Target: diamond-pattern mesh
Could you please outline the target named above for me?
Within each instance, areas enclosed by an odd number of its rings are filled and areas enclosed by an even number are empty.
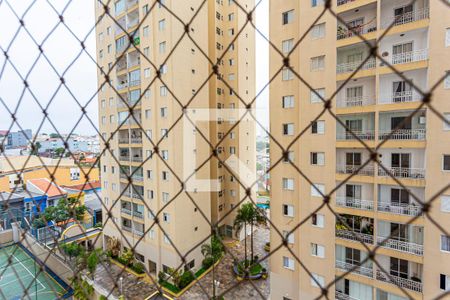
[[[255,10],[262,1],[258,1],[253,8],[242,6],[238,0],[233,1],[239,11],[248,17],[236,33],[234,39],[225,47],[222,56],[213,61],[208,54],[207,49],[202,49],[190,32],[190,27],[202,10],[207,9],[208,0],[201,1],[198,7],[193,8],[195,12],[189,20],[184,20],[178,16],[162,1],[149,1],[148,11],[137,26],[136,33],[140,30],[142,24],[155,8],[167,10],[175,22],[179,22],[184,31],[179,33],[179,39],[174,44],[162,65],[168,61],[183,40],[190,40],[204,57],[209,69],[208,75],[187,102],[180,99],[186,95],[176,95],[161,75],[159,66],[155,65],[133,42],[133,34],[127,33],[129,42],[125,50],[133,48],[154,68],[155,74],[146,89],[157,84],[165,85],[174,103],[180,107],[180,115],[168,130],[168,134],[187,116],[210,149],[210,155],[186,181],[162,157],[159,149],[164,137],[158,140],[149,136],[138,118],[132,114],[117,127],[110,137],[105,139],[99,130],[97,119],[93,121],[86,111],[104,85],[113,90],[130,112],[140,103],[141,98],[131,107],[111,82],[111,73],[124,53],[107,69],[101,67],[86,49],[86,42],[90,35],[95,35],[96,25],[104,19],[110,19],[125,32],[128,31],[116,20],[111,8],[114,2],[103,0],[103,14],[85,35],[78,34],[76,30],[65,22],[65,14],[74,1],[68,1],[60,8],[51,1],[45,1],[56,23],[46,32],[41,32],[39,38],[32,34],[27,26],[27,15],[32,13],[37,1],[31,1],[27,9],[20,14],[16,12],[15,1],[0,0],[0,12],[7,11],[14,14],[16,21],[5,31],[12,32],[10,41],[0,46],[4,57],[0,73],[0,83],[4,79],[6,70],[15,74],[24,83],[15,107],[6,104],[11,102],[0,98],[0,102],[8,115],[1,116],[11,120],[9,129],[16,128],[23,129],[17,115],[18,110],[25,104],[24,99],[26,94],[40,110],[35,112],[35,117],[40,120],[36,135],[47,122],[55,133],[61,133],[49,113],[58,91],[64,89],[69,95],[66,100],[76,105],[80,116],[73,126],[72,134],[82,121],[87,121],[97,133],[104,147],[94,167],[88,168],[79,165],[86,184],[90,181],[90,175],[106,151],[118,165],[122,165],[111,148],[111,139],[118,137],[118,130],[130,119],[136,123],[144,136],[153,146],[152,155],[139,164],[141,168],[149,159],[157,159],[169,170],[171,177],[179,183],[179,189],[159,211],[152,211],[143,199],[142,203],[154,216],[153,223],[139,239],[130,242],[114,218],[112,208],[118,205],[125,189],[117,199],[111,199],[111,205],[106,205],[98,194],[104,213],[103,227],[111,222],[122,236],[129,249],[134,250],[144,237],[151,229],[156,228],[166,236],[183,263],[175,268],[180,271],[186,262],[187,255],[209,240],[213,234],[218,235],[218,225],[230,214],[247,201],[256,206],[256,201],[250,191],[263,176],[250,185],[245,185],[239,174],[230,169],[218,153],[218,149],[232,130],[237,127],[244,118],[252,118],[270,138],[271,146],[283,153],[283,157],[271,157],[271,166],[268,173],[277,168],[282,161],[289,160],[288,153],[312,125],[300,130],[287,147],[283,147],[271,133],[267,131],[251,110],[262,93],[276,80],[280,80],[283,69],[290,68],[295,80],[313,90],[314,85],[303,78],[290,64],[290,56],[298,50],[306,37],[323,16],[330,14],[342,24],[347,24],[336,12],[336,1],[324,1],[323,10],[306,32],[296,38],[297,42],[287,55],[256,27],[254,20]],[[409,190],[395,174],[380,162],[378,151],[402,129],[404,124],[424,109],[449,125],[443,113],[434,107],[434,91],[442,86],[447,74],[443,74],[437,82],[429,83],[429,90],[423,90],[402,73],[379,52],[379,44],[396,24],[396,18],[385,30],[375,43],[366,40],[358,28],[347,28],[348,32],[357,37],[366,45],[370,53],[359,66],[353,69],[343,84],[327,98],[315,92],[323,103],[323,109],[319,115],[310,118],[312,122],[327,114],[346,129],[347,134],[360,143],[369,153],[369,159],[363,163],[344,180],[326,194],[319,190],[296,163],[289,161],[291,166],[322,195],[323,200],[320,206],[306,218],[293,227],[289,234],[293,233],[308,222],[315,212],[326,209],[333,214],[369,254],[366,259],[322,287],[322,293],[318,298],[330,299],[329,290],[334,288],[335,283],[371,260],[390,282],[397,283],[391,274],[377,260],[377,254],[382,244],[393,236],[396,232],[374,246],[367,244],[333,208],[332,200],[337,190],[372,163],[396,182],[399,187]],[[224,76],[219,76],[221,68],[220,62],[240,36],[244,30],[249,28],[269,44],[271,49],[279,54],[279,67],[263,88],[251,99],[234,91],[235,95],[247,111],[215,145],[190,118],[186,112],[195,98],[213,77],[217,77],[228,89],[234,89]],[[360,135],[352,131],[334,112],[337,94],[371,59],[375,59],[408,83],[421,97],[420,105],[396,128],[384,136],[376,147],[370,147]],[[196,194],[184,190],[187,180],[212,160],[218,161],[234,177],[247,194],[219,220],[214,224],[196,202]],[[211,234],[185,253],[179,250],[161,224],[162,211],[177,200],[182,194],[186,195],[211,229]],[[72,90],[66,76],[82,57],[88,57],[99,73],[101,84],[96,93],[88,99],[80,99],[76,92]],[[72,60],[68,61],[65,69],[56,68],[47,54],[46,43],[55,32],[61,29],[78,43],[77,54]],[[51,74],[46,74],[55,82],[47,83],[57,87],[47,103],[33,92],[34,88],[29,79],[35,66],[41,59],[50,65]],[[20,69],[13,58],[14,42],[19,35],[27,36],[38,50],[38,55],[29,65],[27,70]],[[425,201],[410,191],[411,195],[420,207],[423,214],[437,230],[446,236],[450,236],[449,231],[433,219],[430,210],[442,194],[450,188],[450,183],[444,183],[441,190]],[[272,235],[278,235],[283,242],[278,245],[271,245],[271,251],[255,263],[267,261],[273,253],[285,248],[314,281],[320,285],[309,269],[288,245],[288,239],[268,217]],[[198,283],[205,299],[227,297],[231,291],[242,288],[242,285],[251,285],[260,298],[266,299],[270,296],[260,290],[253,281],[239,281],[218,293],[199,279]],[[13,252],[7,262],[17,277],[25,298],[31,298],[36,280],[26,283],[20,281],[21,275],[16,270]],[[53,244],[40,259],[42,265],[46,265],[55,255],[66,255],[60,249],[60,241],[53,237]],[[114,284],[114,288],[107,291],[109,296],[121,289],[122,279],[126,271],[124,267],[119,274],[105,273]],[[33,231],[30,227],[22,226],[23,233],[20,237],[20,242],[25,248],[36,249],[27,237]],[[13,221],[27,222],[6,204],[3,215]],[[25,161],[22,168],[16,168],[4,153],[5,161],[19,177],[24,171],[31,156]],[[38,156],[50,179],[54,182],[59,163],[53,168],[48,168],[43,160]],[[157,283],[158,279],[146,271],[148,277],[159,293],[165,293]],[[414,298],[410,290],[398,284],[398,292],[409,298]],[[79,277],[85,269],[72,269],[71,278]],[[60,137],[71,157],[75,158],[68,145],[69,136],[65,139]],[[133,183],[134,172],[128,175],[128,187],[135,189]],[[413,224],[422,214],[411,217],[406,224]],[[70,264],[70,258],[62,257],[61,264]],[[34,151],[36,143],[35,138],[28,141]],[[448,298],[448,290],[435,299]],[[226,255],[239,259],[225,247]],[[441,1],[450,10],[447,0],[430,0]],[[107,262],[100,259],[100,264],[107,268]],[[85,234],[85,230],[80,222],[76,221]],[[0,289],[0,295],[5,298],[4,290]],[[75,216],[75,210],[71,208],[70,215]],[[212,275],[217,277],[213,266]],[[305,1],[304,5],[310,5],[310,1]],[[45,269],[39,268],[37,275]],[[3,139],[2,154],[5,147]]]

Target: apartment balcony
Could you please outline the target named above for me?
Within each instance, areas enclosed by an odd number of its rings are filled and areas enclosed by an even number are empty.
[[[336,170],[337,173],[342,174],[353,174],[365,176],[374,176],[375,172],[373,166],[367,165],[360,169],[361,166],[351,165],[337,165]]]
[[[337,107],[339,108],[360,107],[364,106],[373,105],[375,104],[375,96],[373,95],[365,95],[367,96],[362,96],[348,97],[338,98],[337,103]]]
[[[124,162],[129,162],[130,161],[130,157],[128,156],[119,156],[119,161]]]
[[[414,280],[391,275],[389,276],[380,270],[376,270],[376,279],[380,281],[392,284],[402,288],[408,289],[417,292],[422,293],[423,288],[423,284],[419,281]]]
[[[418,49],[420,50],[415,50],[407,52],[397,54],[393,54],[389,62],[394,65],[399,64],[403,64],[422,61],[428,60],[428,49]]]
[[[374,243],[374,239],[373,235],[365,234],[342,229],[336,229],[335,236],[342,239],[353,241],[362,242],[368,244],[372,244]]]
[[[391,167],[385,166],[385,167],[389,172],[385,171],[382,167],[378,167],[378,176],[386,177],[390,177],[393,176],[397,178],[401,178],[420,179],[424,179],[425,177],[425,169],[423,168],[411,168],[395,167]]]
[[[375,32],[377,29],[376,24],[376,20],[370,24],[353,27],[348,28],[347,29],[345,25],[339,25],[338,27],[337,36],[337,40],[340,40],[353,37],[356,36],[366,34],[371,32]]]
[[[133,210],[132,215],[137,218],[142,219],[144,218],[144,216],[143,212],[138,211],[134,211]]]
[[[379,139],[382,140],[388,139],[391,140],[425,140],[426,136],[426,129],[424,128],[422,129],[400,129],[394,130],[396,129],[388,130],[380,130],[379,133]]]
[[[117,108],[125,108],[127,109],[132,108],[134,107],[135,109],[140,107],[141,102],[140,101],[138,102],[137,100],[133,101],[126,98],[123,98],[123,100],[119,98],[118,98],[116,102],[117,102]]]
[[[133,181],[142,182],[144,178],[143,177],[142,175],[132,175],[132,179]]]
[[[423,245],[411,242],[397,240],[395,239],[388,239],[386,240],[387,237],[382,237],[378,236],[377,239],[377,244],[385,248],[387,248],[416,255],[421,256],[423,256]]]
[[[351,2],[358,1],[356,0],[337,0],[337,6],[340,6]]]
[[[361,300],[359,299],[355,298],[340,291],[337,291],[336,289],[335,294],[335,298],[338,300]],[[347,1],[355,1],[353,0],[344,0]]]
[[[119,83],[116,86],[116,88],[118,91],[128,88],[129,84],[128,85],[128,81],[123,81]]]
[[[389,104],[402,103],[417,102],[422,100],[422,95],[415,91],[409,90],[407,91],[398,92],[390,93],[383,93],[379,96],[378,103],[381,104]]]
[[[339,261],[337,260],[335,264],[335,267],[345,272],[350,271],[357,274],[365,276],[371,278],[373,278],[373,269],[368,267],[365,267],[348,263],[343,261]]]
[[[396,26],[398,26],[418,21],[426,19],[429,19],[429,7],[425,7],[418,9],[414,9],[413,11],[404,13],[394,17],[395,16],[383,18],[382,26],[383,28],[387,28],[391,26],[391,25]]]
[[[365,210],[372,211],[374,210],[374,202],[371,200],[364,200],[347,197],[341,196],[337,196],[336,199],[336,205],[342,207]]]
[[[132,214],[132,213],[131,209],[127,208],[123,208],[122,206],[121,211],[123,213],[131,216]]]
[[[119,138],[119,141],[118,139],[119,144],[129,144],[130,140],[129,138]]]
[[[337,64],[336,71],[337,74],[340,74],[353,72],[357,70],[361,71],[362,70],[366,70],[375,69],[376,65],[376,59],[372,57],[365,62],[363,60],[355,62]]]
[[[123,179],[129,179],[127,178],[131,175],[129,174],[120,173],[120,178]]]
[[[367,130],[357,130],[353,131],[338,132],[336,136],[337,140],[352,140],[357,141],[358,139],[363,140],[374,140],[375,138],[375,130],[369,129]]]
[[[139,236],[143,236],[144,234],[143,230],[137,229],[133,229],[133,233]]]
[[[143,139],[141,138],[143,137],[132,137],[130,138],[131,144],[142,144]]]
[[[421,206],[412,204],[397,203],[383,202],[378,202],[378,206],[377,207],[378,211],[394,214],[398,215],[413,216],[418,216],[422,215],[422,210]]]
[[[129,232],[132,232],[133,231],[131,227],[125,226],[123,225],[121,226],[122,230]]]
[[[141,80],[139,79],[135,80],[133,80],[129,82],[129,87],[131,87],[140,86],[141,82]]]

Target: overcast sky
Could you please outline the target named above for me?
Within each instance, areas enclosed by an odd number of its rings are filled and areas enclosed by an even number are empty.
[[[86,117],[79,120],[82,115],[81,110],[75,99],[83,106],[89,103],[86,108],[89,117],[98,129],[98,104],[96,94],[97,84],[95,59],[94,0],[81,0],[71,1],[64,12],[64,22],[70,29],[59,23],[58,13],[62,11],[69,1],[57,0],[47,1],[39,0],[29,9],[24,18],[25,28],[19,29],[20,23],[7,2],[0,0],[0,44],[2,52],[7,50],[10,61],[5,63],[5,56],[0,54],[0,130],[10,128],[12,120],[6,108],[16,112],[17,121],[23,129],[32,129],[35,134],[43,122],[41,133],[55,132],[54,126],[62,133],[68,133],[76,126],[74,132],[81,134],[96,134],[95,128]],[[257,34],[256,42],[257,56],[257,92],[261,89],[268,80],[268,44]],[[268,36],[268,0],[262,0],[257,12],[257,27]],[[267,100],[268,90],[258,99],[257,106],[265,109],[258,112],[258,118],[267,125],[268,121]],[[21,17],[33,1],[25,0],[9,0],[16,14]],[[42,109],[37,102],[44,108],[51,102],[47,111],[53,125],[47,120],[43,121]],[[87,53],[81,50],[81,46],[73,34],[85,42]],[[64,77],[67,87],[61,86],[59,75]],[[40,54],[37,44],[42,44],[45,56]],[[24,78],[28,84],[31,91],[24,89]],[[17,124],[11,129],[18,130]],[[53,4],[54,10],[48,3]],[[56,27],[52,34],[47,36]],[[72,63],[77,58],[76,62]]]

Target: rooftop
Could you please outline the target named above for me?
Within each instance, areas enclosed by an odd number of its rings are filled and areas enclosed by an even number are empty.
[[[46,166],[50,166],[67,167],[76,166],[73,160],[68,158],[58,159],[53,159],[44,157],[32,156],[25,155],[25,156],[6,156],[0,155],[0,173],[12,172],[16,170],[24,170],[41,167],[44,165]]]
[[[50,182],[48,179],[44,178],[39,178],[41,179],[32,179],[27,181],[27,188],[30,184],[32,185],[38,190],[44,193],[49,197],[61,196],[67,194],[67,191],[66,191],[54,183]]]
[[[4,192],[0,192],[0,201],[3,202],[7,202],[11,201],[15,202],[23,200],[23,197],[19,195],[12,193]]]
[[[89,191],[95,189],[101,188],[101,184],[100,181],[92,181],[85,183],[76,185],[66,186],[62,186],[66,189],[81,191]]]

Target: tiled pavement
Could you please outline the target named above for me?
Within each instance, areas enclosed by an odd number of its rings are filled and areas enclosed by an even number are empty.
[[[253,285],[248,281],[243,281],[238,284],[232,269],[233,263],[233,258],[230,254],[226,254],[222,260],[217,266],[214,271],[214,279],[219,281],[219,286],[216,290],[216,295],[222,294],[225,290],[230,289],[224,296],[225,299],[269,299],[269,278],[256,280],[252,281]],[[213,274],[211,271],[178,299],[189,300],[211,299],[213,292]],[[260,227],[255,230],[254,237],[254,246],[255,254],[261,258],[266,255],[264,248],[265,243],[269,241],[269,228]],[[236,258],[244,259],[244,244],[243,241],[228,249]],[[261,263],[270,273],[268,260]],[[250,249],[250,237],[247,237],[248,252]],[[258,289],[264,298],[255,290]],[[205,291],[210,295],[206,297]],[[229,289],[234,286],[234,288]]]

